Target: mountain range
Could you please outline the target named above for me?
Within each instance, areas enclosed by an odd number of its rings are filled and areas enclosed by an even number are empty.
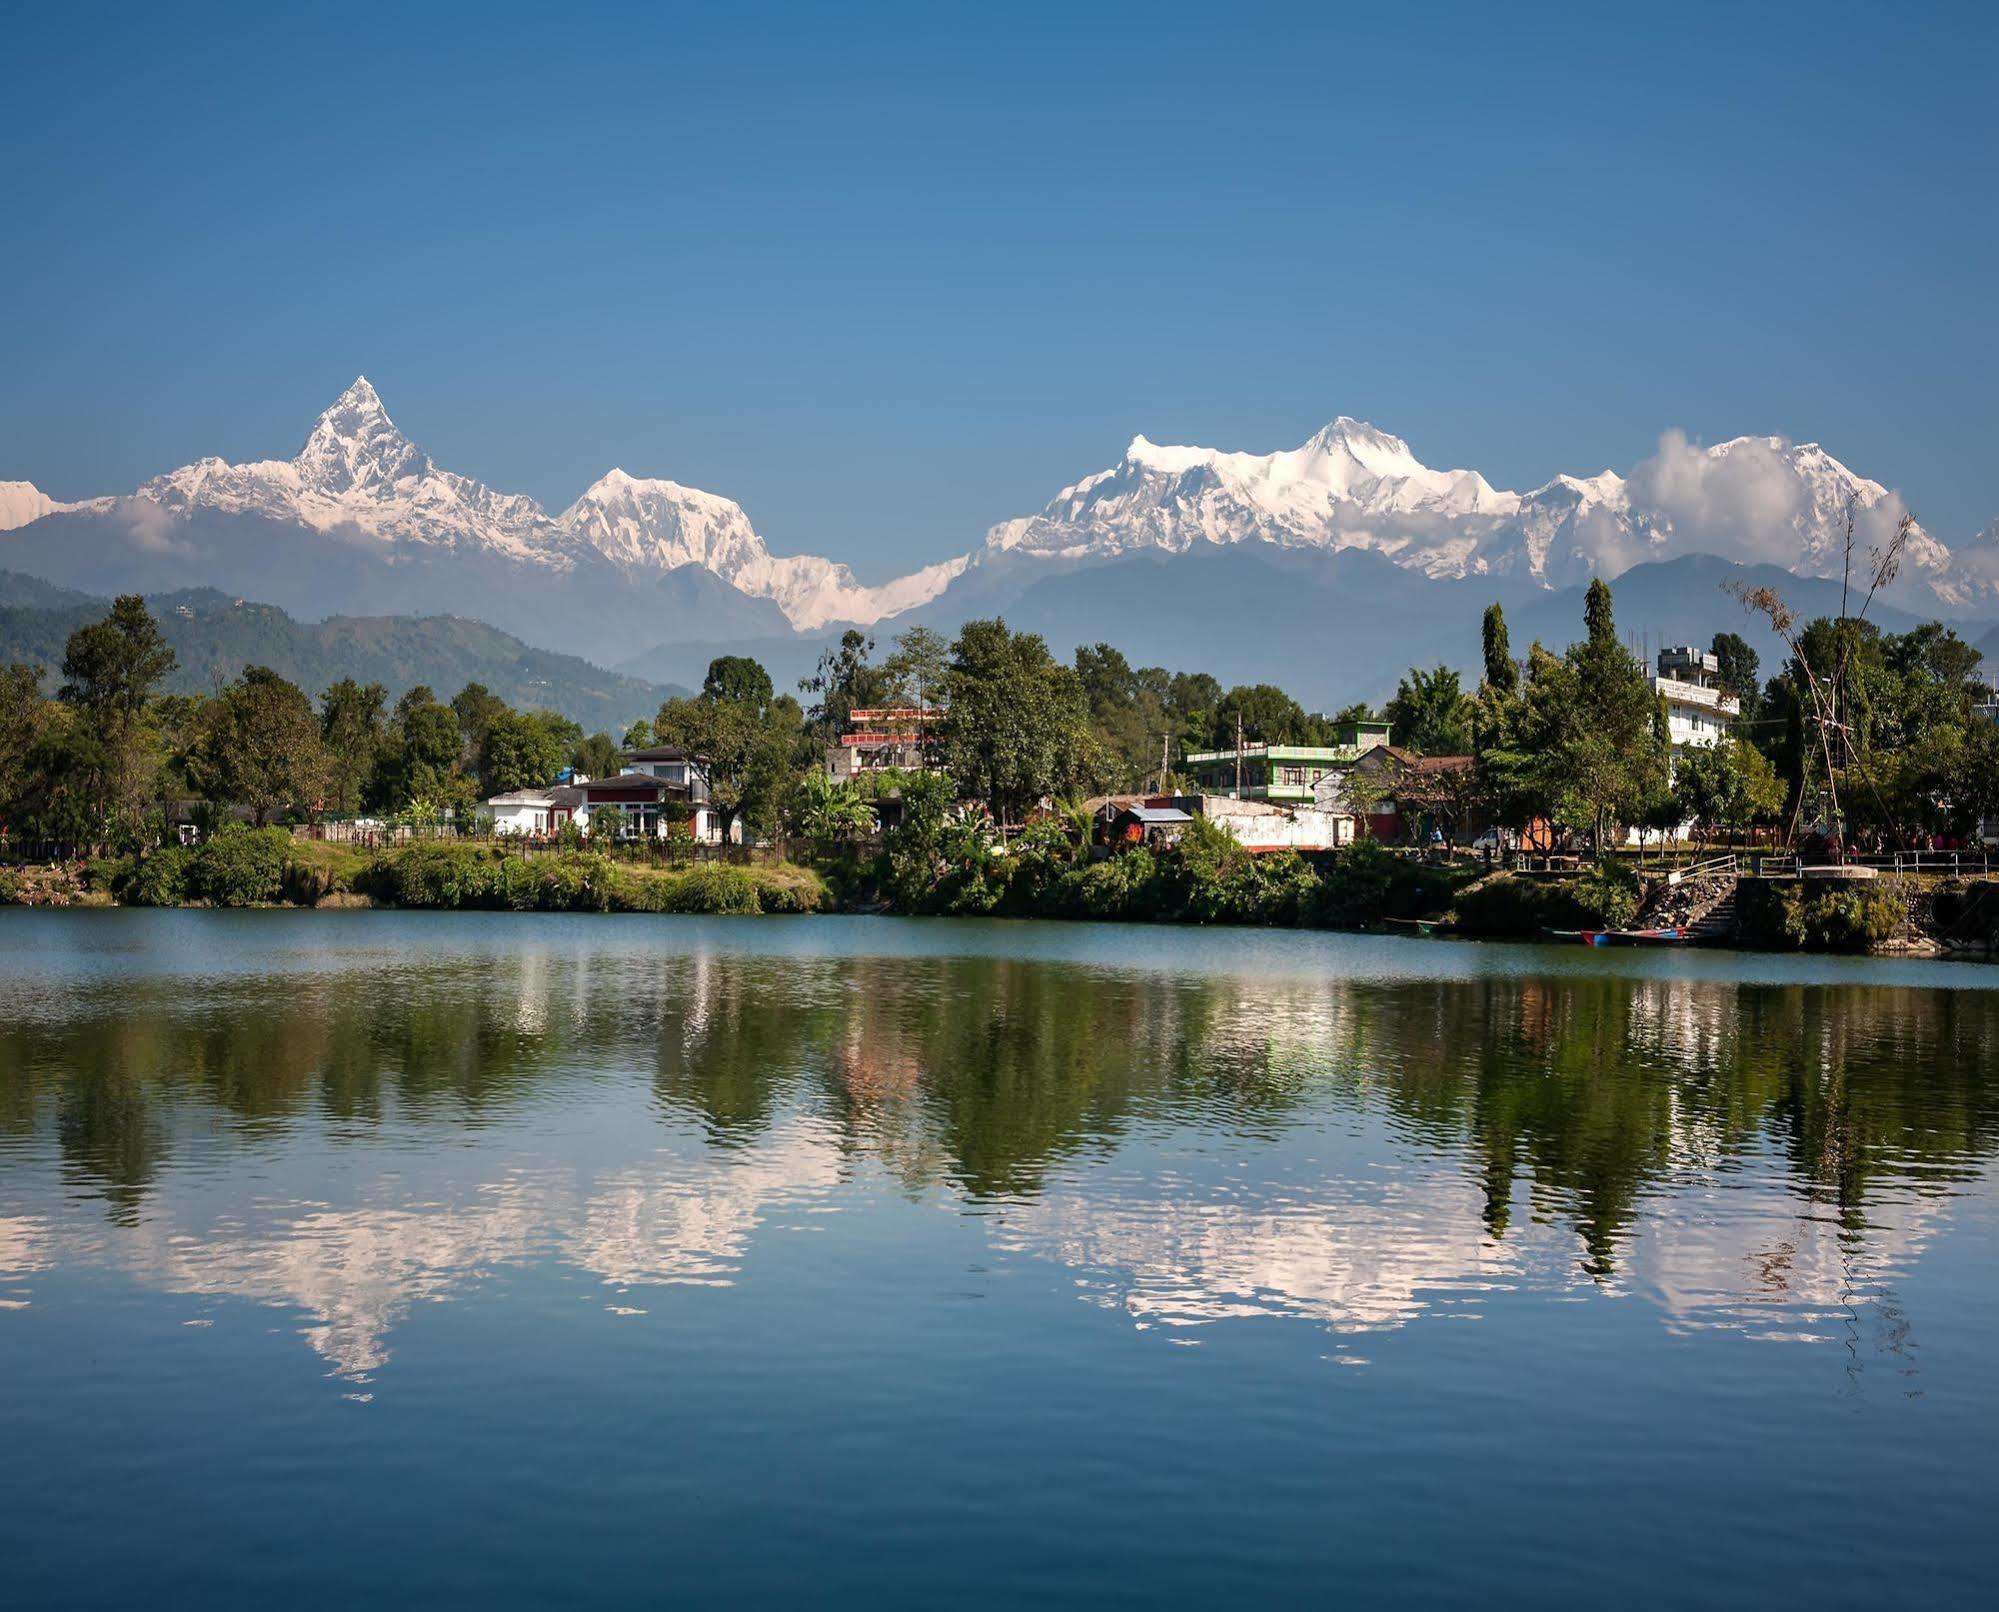
[[[0,483],[0,566],[99,592],[214,586],[306,615],[444,613],[482,619],[533,643],[655,676],[698,679],[701,654],[756,644],[778,665],[801,661],[846,623],[890,633],[915,620],[948,628],[973,615],[1003,612],[1023,626],[1045,621],[1051,640],[1160,638],[1162,622],[1183,622],[1175,665],[1250,663],[1244,674],[1340,694],[1423,655],[1463,662],[1478,610],[1493,597],[1535,615],[1596,574],[1652,604],[1619,617],[1632,632],[1704,634],[1741,618],[1694,557],[1821,582],[1841,574],[1849,516],[1862,550],[1886,539],[1906,511],[1899,494],[1852,471],[1818,445],[1747,436],[1703,448],[1672,432],[1629,474],[1562,475],[1523,494],[1496,487],[1476,470],[1428,468],[1398,436],[1341,416],[1295,449],[1256,455],[1132,440],[1120,462],[1062,489],[1036,514],[1000,521],[970,551],[873,586],[830,558],[773,555],[737,502],[675,482],[610,470],[559,513],[440,467],[395,425],[372,385],[360,377],[317,419],[294,458],[233,465],[212,457],[153,478],[127,495],[60,503],[27,482]],[[1999,522],[1954,549],[1917,525],[1890,600],[1900,610],[1967,620],[1999,611]],[[1376,623],[1400,615],[1407,625],[1386,668],[1373,644]],[[1258,625],[1303,611],[1316,630],[1288,636]],[[1660,589],[1699,587],[1684,609]]]

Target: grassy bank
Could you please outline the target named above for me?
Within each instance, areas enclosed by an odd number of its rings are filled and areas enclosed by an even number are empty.
[[[79,896],[150,906],[387,905],[417,909],[738,914],[816,912],[831,905],[825,881],[813,870],[791,865],[740,867],[712,864],[678,867],[588,851],[543,852],[530,856],[489,843],[430,843],[373,851],[337,844],[294,840],[285,830],[231,828],[194,848],[167,846],[143,856],[94,859],[84,869]]]

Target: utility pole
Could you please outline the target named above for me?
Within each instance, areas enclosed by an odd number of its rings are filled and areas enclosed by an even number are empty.
[[[1170,769],[1171,731],[1162,732],[1162,753],[1159,780],[1159,790],[1162,795],[1167,793]]]
[[[1242,716],[1239,709],[1236,715],[1235,756],[1235,766],[1236,776],[1234,797],[1238,799],[1242,798],[1243,779],[1243,750],[1244,736]]]

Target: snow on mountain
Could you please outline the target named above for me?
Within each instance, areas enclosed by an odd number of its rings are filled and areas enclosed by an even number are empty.
[[[392,550],[402,545],[489,552],[536,570],[564,572],[592,550],[629,575],[642,578],[689,565],[704,567],[750,596],[772,600],[796,628],[810,631],[840,620],[867,623],[933,599],[967,562],[947,561],[877,587],[862,585],[847,566],[813,556],[773,556],[736,502],[670,481],[639,479],[614,468],[556,518],[526,495],[498,492],[469,477],[444,470],[395,426],[373,386],[361,376],[316,421],[296,458],[235,464],[209,457],[145,482],[133,497],[173,518],[208,510],[293,522],[319,532],[357,535]],[[13,527],[60,508],[26,483],[0,483],[0,518]]]
[[[986,604],[1003,603],[1019,572],[1152,552],[1252,543],[1329,551],[1361,548],[1428,578],[1505,577],[1555,589],[1650,561],[1701,552],[1820,577],[1839,575],[1849,508],[1861,550],[1886,539],[1905,509],[1896,493],[1851,471],[1816,444],[1747,436],[1704,448],[1671,431],[1629,475],[1560,476],[1524,494],[1495,487],[1473,469],[1432,470],[1400,438],[1343,415],[1296,448],[1261,455],[1133,439],[1120,463],[1065,488],[1037,514],[992,526],[979,549],[879,585],[863,585],[846,565],[817,556],[774,556],[735,501],[678,483],[610,471],[554,517],[533,500],[443,469],[395,426],[374,387],[360,377],[317,419],[295,458],[234,464],[210,457],[145,482],[132,497],[60,505],[26,482],[0,482],[0,532],[74,511],[124,524],[136,549],[171,557],[198,512],[265,517],[356,545],[404,574],[409,564],[498,559],[502,578],[527,580],[605,568],[638,588],[696,566],[754,600],[771,602],[801,632],[843,622],[870,624],[933,601],[971,568],[984,568]],[[1999,599],[1999,530],[1965,546],[1959,558],[1920,527],[1906,555],[1903,593],[1963,610]],[[481,565],[450,571],[462,581]]]
[[[32,482],[0,480],[0,531],[10,530],[25,525],[46,515],[74,507],[51,499]]]
[[[558,524],[624,568],[635,571],[668,569],[690,564],[706,567],[748,594],[773,600],[797,628],[809,631],[836,621],[871,622],[930,600],[966,567],[966,559],[945,562],[877,587],[863,586],[847,566],[814,556],[772,556],[737,503],[669,480],[635,478],[616,468],[592,486],[558,518]]]
[[[1001,522],[990,530],[976,560],[987,565],[1009,555],[1076,560],[1257,541],[1326,550],[1367,549],[1434,578],[1516,574],[1553,588],[1693,551],[1780,565],[1804,575],[1837,576],[1844,559],[1844,524],[1851,505],[1861,550],[1891,534],[1905,507],[1891,490],[1855,474],[1816,444],[1793,445],[1779,437],[1742,437],[1704,449],[1671,432],[1628,479],[1607,470],[1593,477],[1562,475],[1524,494],[1495,488],[1475,470],[1431,470],[1397,437],[1342,416],[1296,449],[1261,455],[1133,441],[1121,463],[1064,489],[1037,515]],[[1949,550],[1919,526],[1906,554],[1905,571],[1943,602],[1967,603],[1978,591],[1953,569]]]

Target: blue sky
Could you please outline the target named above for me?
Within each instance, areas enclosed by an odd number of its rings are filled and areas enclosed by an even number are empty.
[[[1259,451],[1295,444],[1342,412],[1402,434],[1429,464],[1474,466],[1503,486],[1635,463],[1670,426],[1707,441],[1756,430],[1812,440],[1902,492],[1932,531],[1954,543],[1999,513],[1999,7],[1127,7],[545,7],[13,7],[0,112],[1,472],[67,497],[118,490],[200,455],[289,456],[316,412],[360,371],[439,462],[560,507],[613,463],[735,496],[779,552],[828,552],[874,577],[967,548],[985,528],[1116,459],[1131,434]]]

